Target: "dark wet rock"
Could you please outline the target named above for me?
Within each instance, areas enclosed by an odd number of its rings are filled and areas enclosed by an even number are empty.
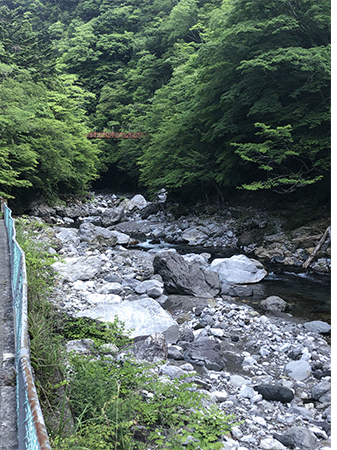
[[[264,399],[270,401],[279,401],[283,403],[289,403],[293,400],[294,396],[294,392],[290,389],[282,386],[270,385],[266,384],[262,384],[254,387],[254,389],[260,394],[261,394]]]
[[[211,271],[205,271],[198,265],[194,263],[188,264],[183,257],[174,251],[165,251],[155,256],[153,263],[154,268],[154,272],[160,274],[163,279],[165,287],[168,293],[175,294],[180,294],[193,295],[206,298],[216,296],[220,291],[220,284],[218,275]]]

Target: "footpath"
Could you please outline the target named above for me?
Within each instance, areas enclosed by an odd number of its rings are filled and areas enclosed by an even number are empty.
[[[15,350],[14,341],[13,307],[11,290],[10,275],[10,259],[8,243],[4,220],[0,218],[0,450],[18,450],[17,427],[16,398]]]

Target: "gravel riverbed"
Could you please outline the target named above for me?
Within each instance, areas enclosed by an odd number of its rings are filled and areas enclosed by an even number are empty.
[[[156,371],[164,377],[175,378],[185,373],[207,396],[209,405],[216,403],[228,414],[234,414],[239,424],[232,429],[231,436],[223,436],[223,450],[324,449],[331,448],[331,367],[330,326],[326,321],[316,320],[307,321],[292,316],[285,303],[279,297],[266,299],[263,312],[255,310],[235,294],[235,289],[248,292],[252,282],[224,282],[220,280],[219,288],[212,296],[190,292],[185,286],[172,289],[164,274],[155,269],[155,258],[171,258],[175,250],[153,249],[149,251],[133,248],[136,234],[153,239],[163,239],[168,227],[162,220],[162,212],[158,210],[145,217],[145,208],[155,207],[139,197],[118,203],[108,196],[102,196],[89,207],[81,205],[51,210],[35,208],[32,214],[55,224],[48,232],[48,238],[42,231],[36,239],[49,240],[63,260],[55,263],[55,269],[59,275],[59,281],[52,298],[56,307],[70,315],[96,318],[104,316],[107,321],[117,315],[124,320],[142,345],[134,348],[136,358],[158,362]],[[204,274],[207,282],[211,268],[209,254],[193,254],[193,243],[208,245],[210,240],[235,249],[238,238],[231,218],[221,224],[210,221],[193,227],[186,219],[171,225],[171,235],[180,233],[191,246],[191,253],[180,257],[190,273]],[[308,255],[295,248],[292,253],[285,238],[281,241],[289,253],[284,258],[304,261]],[[251,260],[243,262],[253,271],[262,270],[260,264]],[[330,263],[329,257],[321,258],[320,267],[326,269]],[[70,348],[81,348],[86,342],[69,343]],[[249,267],[254,263],[256,270]]]

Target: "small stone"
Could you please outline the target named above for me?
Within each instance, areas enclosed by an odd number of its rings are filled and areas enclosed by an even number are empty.
[[[322,381],[312,388],[312,398],[315,400],[319,400],[320,402],[323,396],[326,397],[325,393],[326,394],[329,393],[330,395],[330,402],[331,400],[331,392],[330,394],[331,388],[331,383],[327,381]]]
[[[231,430],[231,434],[232,434],[234,438],[239,439],[242,437],[243,437],[243,433],[238,426],[233,426]]]
[[[239,393],[240,396],[246,398],[250,399],[254,397],[256,394],[255,390],[252,388],[248,386],[242,386],[242,387]]]
[[[289,363],[285,366],[285,372],[293,379],[298,381],[302,381],[308,378],[311,374],[311,368],[310,364],[306,361],[302,360],[298,361],[293,361]]]
[[[186,373],[180,368],[176,366],[165,365],[161,367],[161,374],[164,375],[168,376],[172,379],[178,378]]]
[[[236,387],[240,387],[244,385],[245,384],[247,384],[247,380],[243,377],[239,375],[232,375],[229,380],[232,385]]]
[[[168,348],[168,358],[170,358],[176,360],[183,360],[183,352],[182,348],[173,345],[169,345]]]
[[[254,422],[260,424],[258,425],[266,426],[267,424],[264,418],[259,416],[252,416],[252,418]]]
[[[180,368],[185,371],[188,372],[193,372],[195,370],[192,364],[188,363],[186,363],[182,365],[181,364]]]
[[[328,323],[321,321],[313,321],[305,323],[304,322],[304,326],[307,331],[315,332],[325,334],[323,333],[328,333],[331,331],[331,327]]]
[[[260,448],[263,450],[286,450],[286,447],[280,442],[275,439],[271,438],[267,438],[260,441]]]
[[[226,391],[215,391],[210,393],[211,397],[218,403],[221,403],[227,400],[228,395]]]

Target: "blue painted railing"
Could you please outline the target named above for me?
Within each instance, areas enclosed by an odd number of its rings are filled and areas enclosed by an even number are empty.
[[[17,409],[18,431],[18,442],[20,450],[51,450],[49,441],[34,381],[30,361],[28,326],[27,303],[27,279],[26,272],[25,255],[16,240],[15,222],[12,216],[12,212],[5,203],[3,206],[5,222],[9,244],[11,265],[11,280],[14,311],[15,343],[15,360],[17,376]]]

